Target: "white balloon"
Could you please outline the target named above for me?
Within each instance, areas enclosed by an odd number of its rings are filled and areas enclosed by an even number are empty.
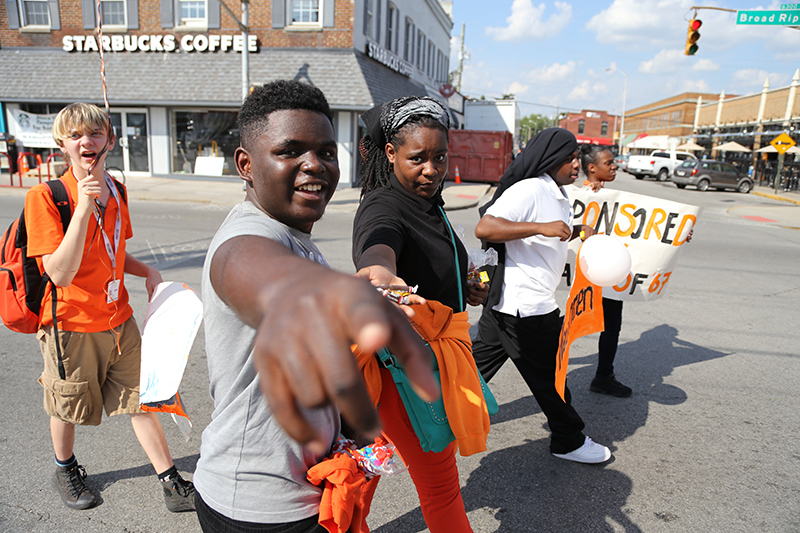
[[[578,255],[582,272],[591,283],[603,287],[614,286],[626,279],[631,270],[631,257],[625,245],[619,240],[610,235],[596,234],[585,240],[580,247]]]

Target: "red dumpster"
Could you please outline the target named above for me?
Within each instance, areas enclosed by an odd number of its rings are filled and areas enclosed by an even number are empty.
[[[465,182],[497,183],[512,159],[513,143],[512,133],[505,131],[462,130],[450,129],[449,134],[449,168],[447,180],[454,182],[458,166],[460,181]]]

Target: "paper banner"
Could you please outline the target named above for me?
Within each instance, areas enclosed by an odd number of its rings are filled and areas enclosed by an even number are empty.
[[[570,292],[565,311],[565,315],[560,334],[559,345],[556,360],[555,384],[558,393],[564,400],[564,395],[567,372],[570,345],[577,338],[604,330],[604,320],[602,303],[603,291],[602,287],[591,284],[584,275],[580,267],[580,262],[576,261],[576,274]]]
[[[22,145],[26,148],[58,148],[53,137],[53,125],[55,120],[56,114],[45,114],[45,115],[29,113],[18,109],[9,109],[14,128],[13,132],[18,143]]]
[[[178,390],[188,359],[189,354],[202,319],[202,302],[188,285],[175,282],[165,282],[158,285],[149,304],[142,334],[142,349],[140,381],[140,403],[143,410],[149,411],[170,412],[188,441],[191,424],[178,394]],[[187,421],[182,421],[179,417],[184,417]]]
[[[631,271],[625,280],[613,287],[606,288],[604,297],[612,299],[626,301],[640,301],[656,299],[664,294],[681,250],[701,211],[698,207],[623,191],[604,189],[594,193],[589,187],[576,188],[569,186],[568,191],[575,215],[574,224],[583,224],[593,227],[599,233],[613,235],[621,240],[628,248],[632,261]],[[569,286],[569,279],[575,271],[575,254],[581,242],[576,239],[571,243],[567,267],[561,287]]]

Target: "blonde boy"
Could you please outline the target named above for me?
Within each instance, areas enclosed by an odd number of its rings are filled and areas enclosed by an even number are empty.
[[[65,233],[52,197],[44,185],[36,185],[27,193],[24,210],[28,237],[28,257],[36,257],[40,269],[57,286],[56,323],[54,328],[50,291],[46,291],[37,335],[44,359],[44,370],[39,380],[44,389],[44,410],[50,417],[50,429],[56,464],[54,484],[65,504],[73,509],[85,509],[96,505],[97,500],[85,483],[86,473],[73,454],[75,425],[100,425],[103,407],[109,416],[125,413],[130,415],[134,431],[160,479],[168,509],[173,512],[193,510],[193,485],[181,477],[175,468],[159,421],[155,414],[140,411],[138,393],[141,341],[124,282],[124,274],[143,277],[149,296],[162,280],[160,272],[126,253],[126,242],[132,235],[125,188],[104,172],[105,157],[115,142],[105,113],[94,105],[75,103],[66,107],[57,115],[53,128],[54,139],[71,164],[62,179],[71,197],[72,218]]]

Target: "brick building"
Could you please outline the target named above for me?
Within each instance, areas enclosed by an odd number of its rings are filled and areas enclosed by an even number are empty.
[[[574,134],[580,143],[589,143],[603,145],[611,145],[615,144],[616,133],[619,129],[619,117],[611,115],[604,111],[590,110],[582,110],[578,113],[567,113],[564,117],[559,120],[558,126],[568,130]]]
[[[358,114],[383,101],[409,94],[439,96],[439,88],[448,81],[452,2],[432,0],[250,0],[248,12],[249,38],[245,42],[239,22],[242,4],[227,2],[236,18],[217,0],[0,0],[0,132],[15,136],[26,150],[46,154],[55,146],[30,125],[45,125],[65,105],[79,100],[103,105],[101,66],[96,27],[96,14],[100,3],[108,96],[119,141],[107,161],[131,174],[174,175],[180,174],[235,175],[232,157],[238,142],[235,117],[247,85],[261,84],[276,79],[296,79],[316,85],[326,94],[334,112],[343,184],[355,183],[356,148],[360,133]],[[245,82],[242,52],[246,45],[249,79]],[[457,123],[463,116],[463,109],[453,109]]]
[[[673,137],[677,141],[681,138],[691,135],[693,131],[698,98],[704,101],[717,100],[718,94],[687,92],[661,100],[627,111],[625,115],[625,137],[622,141],[623,151],[631,142],[638,141],[629,148],[649,153],[651,149],[665,149],[669,147],[669,138]]]

